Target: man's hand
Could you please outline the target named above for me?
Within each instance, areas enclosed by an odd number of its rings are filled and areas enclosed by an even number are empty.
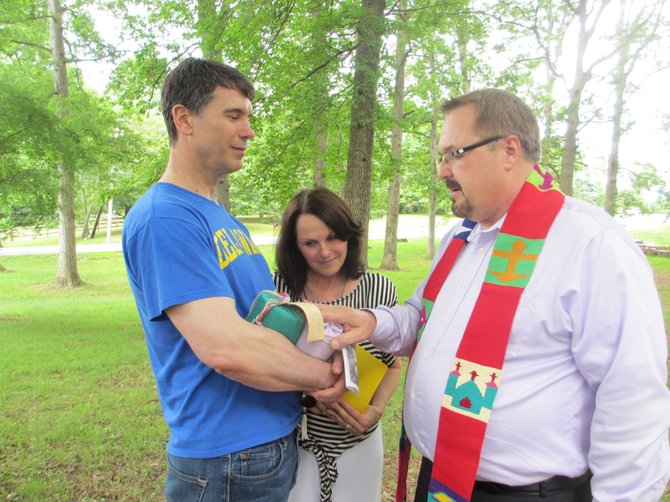
[[[338,400],[346,391],[343,367],[343,360],[341,351],[335,351],[332,358],[331,369],[332,374],[336,379],[334,383],[331,387],[314,391],[310,394],[318,401],[326,403],[331,403]]]
[[[331,346],[334,350],[338,350],[346,346],[366,340],[370,337],[376,326],[376,318],[372,313],[366,310],[362,310],[339,306],[320,304],[316,304],[323,316],[324,321],[336,323],[343,326],[344,332],[331,341]]]

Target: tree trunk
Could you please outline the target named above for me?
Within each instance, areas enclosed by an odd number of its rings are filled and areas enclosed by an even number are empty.
[[[57,273],[55,283],[57,287],[79,287],[82,283],[77,268],[75,226],[74,197],[74,170],[68,158],[62,158],[58,166],[59,180],[58,212],[59,216],[59,248]],[[54,69],[54,82],[56,98],[58,100],[57,115],[60,119],[66,118],[69,112],[67,102],[69,93],[63,36],[62,13],[62,8],[58,0],[47,0],[51,39],[52,62]]]
[[[407,53],[408,38],[403,25],[407,21],[400,16],[402,22],[397,32],[396,55],[396,76],[394,90],[393,123],[391,135],[391,173],[387,209],[383,257],[379,268],[386,270],[399,270],[397,259],[398,225],[400,191],[402,168],[402,152],[403,132],[405,76]],[[404,11],[406,2],[401,0],[400,11]]]
[[[197,0],[197,4],[196,8],[197,14],[196,28],[200,37],[200,46],[203,56],[208,59],[217,60],[221,60],[221,50],[218,46],[225,27],[224,20],[230,10],[225,0],[219,0],[220,6],[217,10],[217,1],[213,0]]]
[[[85,240],[89,238],[90,230],[89,224],[92,208],[92,204],[87,201],[86,193],[82,189],[82,203],[85,209],[84,210],[85,212],[82,224],[81,240]]]
[[[329,107],[330,98],[329,93],[329,75],[327,71],[321,71],[311,76],[315,98],[312,103],[313,107],[317,112],[313,114],[312,120],[314,135],[312,169],[312,176],[313,186],[325,186],[326,159],[328,148],[328,116],[326,112]],[[330,33],[319,24],[318,28],[313,29],[310,33],[310,39],[313,47],[323,47],[328,45]],[[309,14],[311,18],[318,20],[327,14],[328,6],[324,3],[315,2],[314,7],[310,9]]]
[[[470,40],[469,28],[466,24],[458,23],[456,30],[456,45],[460,74],[462,78],[461,93],[469,93],[472,89],[472,82],[471,73],[469,70],[467,62],[467,57],[469,53],[467,45]]]
[[[217,185],[216,192],[216,197],[218,202],[223,205],[227,212],[231,212],[230,197],[230,180],[228,175],[224,174],[219,181]]]
[[[543,114],[544,122],[544,136],[543,140],[545,144],[548,144],[553,135],[554,124],[555,120],[553,109],[553,102],[551,99],[547,99],[544,104]],[[547,82],[545,85],[545,96],[553,96],[556,79],[553,73],[547,70]]]
[[[82,224],[82,228],[81,232],[80,237],[82,241],[88,239],[90,235],[90,225],[89,225],[92,206],[89,204],[85,206],[85,213],[84,218]]]
[[[567,126],[564,141],[564,150],[561,162],[560,189],[564,194],[569,196],[573,195],[574,166],[577,155],[577,136],[580,123],[579,114],[582,94],[587,82],[591,77],[593,65],[587,71],[584,67],[584,55],[601,13],[610,0],[603,0],[594,7],[591,12],[587,12],[587,0],[579,0],[575,12],[579,26],[579,31],[577,37],[577,51],[575,61],[574,83],[569,90],[569,103],[567,111]],[[590,15],[594,15],[595,19],[592,26],[587,29],[587,21]]]
[[[579,113],[582,92],[587,80],[584,70],[584,54],[588,41],[588,35],[586,31],[586,0],[579,0],[575,13],[578,19],[579,27],[577,42],[577,52],[575,60],[574,79],[572,87],[568,90],[569,98],[566,121],[566,131],[564,137],[564,148],[561,163],[561,169],[559,181],[559,187],[565,195],[571,196],[573,192],[574,165],[577,152],[577,133],[580,122]]]
[[[431,121],[431,126],[430,139],[431,143],[430,154],[430,165],[431,187],[429,193],[429,225],[427,251],[427,257],[431,259],[434,257],[436,249],[435,245],[436,235],[436,211],[439,180],[437,172],[438,157],[437,152],[438,132],[438,116],[435,112]]]
[[[612,142],[609,156],[604,208],[609,214],[614,215],[617,211],[617,181],[619,166],[619,149],[621,138],[626,131],[627,126],[623,124],[626,104],[629,100],[628,80],[638,59],[648,52],[648,46],[657,36],[659,28],[662,24],[663,16],[659,14],[664,4],[655,4],[644,12],[628,18],[628,8],[633,5],[633,1],[621,0],[620,5],[620,12],[618,24],[616,31],[618,35],[621,48],[618,52],[618,59],[613,81],[615,100],[612,121]]]
[[[316,150],[313,165],[313,186],[323,186],[325,179],[325,169],[326,163],[325,158],[327,151],[327,128],[321,127],[316,130],[316,144],[315,146]]]
[[[222,57],[222,51],[219,45],[220,40],[224,32],[225,24],[225,20],[229,14],[230,9],[226,1],[220,1],[218,7],[216,0],[197,0],[197,16],[196,27],[200,36],[200,48],[204,57],[208,59],[221,61]],[[216,188],[216,200],[225,207],[226,210],[230,212],[231,208],[230,203],[230,182],[228,174],[224,174],[219,181]]]
[[[554,68],[561,57],[563,50],[563,42],[570,17],[566,15],[561,15],[562,9],[550,2],[545,4],[546,14],[546,26],[539,26],[536,20],[536,31],[539,33],[544,33],[546,37],[545,60],[546,79],[545,90],[546,99],[543,106],[544,132],[543,143],[548,145],[554,134],[555,115],[554,114],[554,103],[552,98],[557,78]],[[557,166],[554,166],[554,172]]]
[[[612,216],[616,214],[617,179],[619,164],[619,147],[622,134],[622,119],[624,111],[624,96],[626,85],[626,75],[625,68],[628,57],[629,44],[625,44],[619,54],[614,81],[615,101],[612,122],[612,139],[608,161],[607,177],[605,193],[604,210]],[[623,29],[623,18],[620,17],[618,33]]]
[[[344,187],[343,196],[350,206],[354,215],[363,225],[363,239],[364,245],[361,254],[362,261],[367,267],[367,245],[369,222],[371,187],[371,175],[374,132],[374,117],[381,45],[383,32],[385,0],[362,0],[363,12],[358,26],[359,44],[355,52],[350,134],[347,167],[347,176]]]
[[[90,238],[92,239],[95,237],[102,213],[102,212],[104,208],[104,204],[101,204],[100,208],[98,210],[94,224],[92,229]]]
[[[440,97],[433,91],[431,94],[433,107],[433,111],[431,120],[430,143],[430,157],[429,174],[431,182],[429,193],[429,221],[427,251],[428,258],[432,259],[435,254],[436,226],[437,189],[439,182],[437,170],[438,162],[437,148],[438,138],[438,123],[440,115]],[[432,50],[428,53],[430,75],[435,77],[436,73],[435,60]],[[431,80],[435,81],[435,78]]]
[[[577,151],[577,133],[580,122],[579,115],[579,111],[582,88],[577,88],[573,87],[570,91],[570,100],[567,113],[567,124],[564,139],[564,149],[561,162],[560,185],[560,189],[564,194],[569,196],[573,195],[574,164],[576,159]]]
[[[107,215],[106,228],[106,243],[109,244],[111,243],[111,239],[113,220],[113,199],[110,199],[108,203]]]

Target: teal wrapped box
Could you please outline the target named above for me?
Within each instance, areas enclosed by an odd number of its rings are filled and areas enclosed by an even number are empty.
[[[247,321],[272,329],[282,334],[295,344],[298,340],[305,327],[306,321],[305,315],[300,308],[290,304],[287,296],[270,290],[265,290],[260,292],[254,301],[246,318]]]

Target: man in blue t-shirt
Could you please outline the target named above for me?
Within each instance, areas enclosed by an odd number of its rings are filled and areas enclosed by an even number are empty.
[[[294,431],[301,415],[299,391],[312,391],[320,400],[335,400],[344,392],[340,357],[329,363],[306,356],[280,334],[244,321],[256,294],[265,289],[274,289],[270,269],[244,226],[216,201],[216,186],[222,175],[240,170],[247,145],[254,135],[249,123],[254,87],[238,70],[218,62],[189,58],[178,65],[165,80],[162,96],[162,108],[170,139],[170,158],[162,178],[133,206],[124,225],[123,248],[127,271],[145,334],[162,410],[170,431],[166,496],[169,501],[190,500],[194,494],[198,500],[239,501],[286,501],[294,480],[297,458]]]

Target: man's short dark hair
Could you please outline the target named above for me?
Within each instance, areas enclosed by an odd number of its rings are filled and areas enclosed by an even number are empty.
[[[442,112],[446,114],[457,108],[468,105],[474,106],[476,113],[475,126],[476,130],[486,136],[493,136],[497,135],[504,136],[511,134],[516,134],[522,145],[527,159],[533,162],[538,162],[541,154],[541,146],[539,134],[539,128],[536,117],[530,108],[517,96],[504,90],[488,88],[474,91],[464,95],[445,101],[442,105]]]
[[[181,104],[198,115],[211,99],[216,87],[238,90],[252,101],[255,95],[254,85],[240,72],[231,66],[216,61],[196,58],[187,58],[178,64],[168,75],[163,84],[161,100],[161,106],[171,145],[177,140],[177,130],[172,115],[172,110],[175,105]]]

